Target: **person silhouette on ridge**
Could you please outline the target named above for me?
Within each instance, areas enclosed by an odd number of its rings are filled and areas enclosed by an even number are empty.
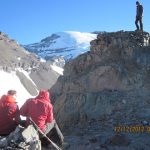
[[[143,10],[143,6],[138,2],[140,1],[136,1],[136,17],[135,24],[137,29],[135,30],[138,31],[139,31],[139,28],[138,21],[140,25],[140,31],[143,31],[143,25],[142,20]]]

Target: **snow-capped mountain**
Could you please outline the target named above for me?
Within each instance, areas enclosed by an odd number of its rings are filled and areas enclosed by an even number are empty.
[[[60,58],[60,56],[66,60],[64,61],[67,61],[74,58],[83,53],[84,53],[90,49],[90,41],[94,40],[97,36],[97,34],[91,33],[80,32],[70,31],[63,31],[65,32],[61,32],[53,34],[50,36],[43,39],[38,43],[28,44],[30,45],[24,45],[24,48],[31,52],[33,52],[37,54],[38,56],[43,58],[47,60],[54,58]]]

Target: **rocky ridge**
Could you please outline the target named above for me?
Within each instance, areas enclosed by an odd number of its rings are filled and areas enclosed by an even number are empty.
[[[59,75],[59,74],[54,71],[53,70],[50,66],[52,65],[52,62],[49,61],[45,62],[41,61],[36,55],[27,51],[22,47],[14,40],[8,37],[9,36],[2,32],[0,32],[0,69],[5,71],[8,72],[15,71],[17,76],[21,79],[20,80],[27,90],[31,95],[37,95],[37,89],[45,88],[46,89],[50,88],[56,81]],[[24,71],[28,72],[32,80],[35,82],[36,86],[28,79],[27,78],[20,70],[24,70]]]
[[[130,149],[136,150],[140,149],[149,150],[149,135],[148,124],[150,116],[150,104],[149,100],[150,92],[149,93],[150,87],[149,85],[150,81],[150,38],[149,33],[145,32],[120,31],[116,32],[99,34],[96,39],[91,42],[90,52],[88,52],[67,63],[64,70],[64,76],[59,77],[55,85],[50,89],[54,105],[56,119],[64,131],[67,140],[70,144],[69,149],[88,149],[119,150]],[[137,126],[144,128],[144,131],[132,129]],[[122,127],[121,130],[116,130],[116,127]],[[130,131],[126,129],[131,129]]]

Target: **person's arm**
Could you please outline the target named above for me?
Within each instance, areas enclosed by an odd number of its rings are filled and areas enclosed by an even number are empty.
[[[27,100],[22,106],[20,109],[20,115],[25,116],[27,116],[28,112],[28,101],[30,100]]]
[[[50,104],[48,109],[48,113],[46,121],[46,123],[51,123],[54,119],[53,112],[53,108],[52,104]]]
[[[136,9],[136,18],[139,17],[139,6],[137,6]]]
[[[21,121],[20,114],[20,113],[18,105],[17,108],[15,116],[15,120],[18,125]]]
[[[20,120],[20,115],[18,106],[15,104],[11,104],[8,108],[8,113],[7,114],[10,119],[16,122],[16,124],[19,124]]]

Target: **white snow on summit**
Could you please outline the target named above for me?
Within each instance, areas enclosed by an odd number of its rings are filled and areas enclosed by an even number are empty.
[[[96,38],[96,34],[86,33],[77,32],[73,31],[64,31],[66,32],[55,33],[59,36],[61,37],[57,39],[56,38],[55,43],[52,43],[49,48],[54,49],[56,49],[68,47],[76,47],[80,48],[78,47],[85,49],[89,47],[90,45],[90,41]]]
[[[39,56],[46,59],[62,56],[63,56],[65,60],[73,59],[74,58],[81,54],[86,52],[90,50],[90,42],[95,39],[96,39],[97,35],[97,34],[83,32],[69,31],[63,31],[65,32],[60,32],[53,34],[50,36],[42,40],[40,41],[42,42],[26,45],[24,46],[26,49],[32,52],[34,52]]]

